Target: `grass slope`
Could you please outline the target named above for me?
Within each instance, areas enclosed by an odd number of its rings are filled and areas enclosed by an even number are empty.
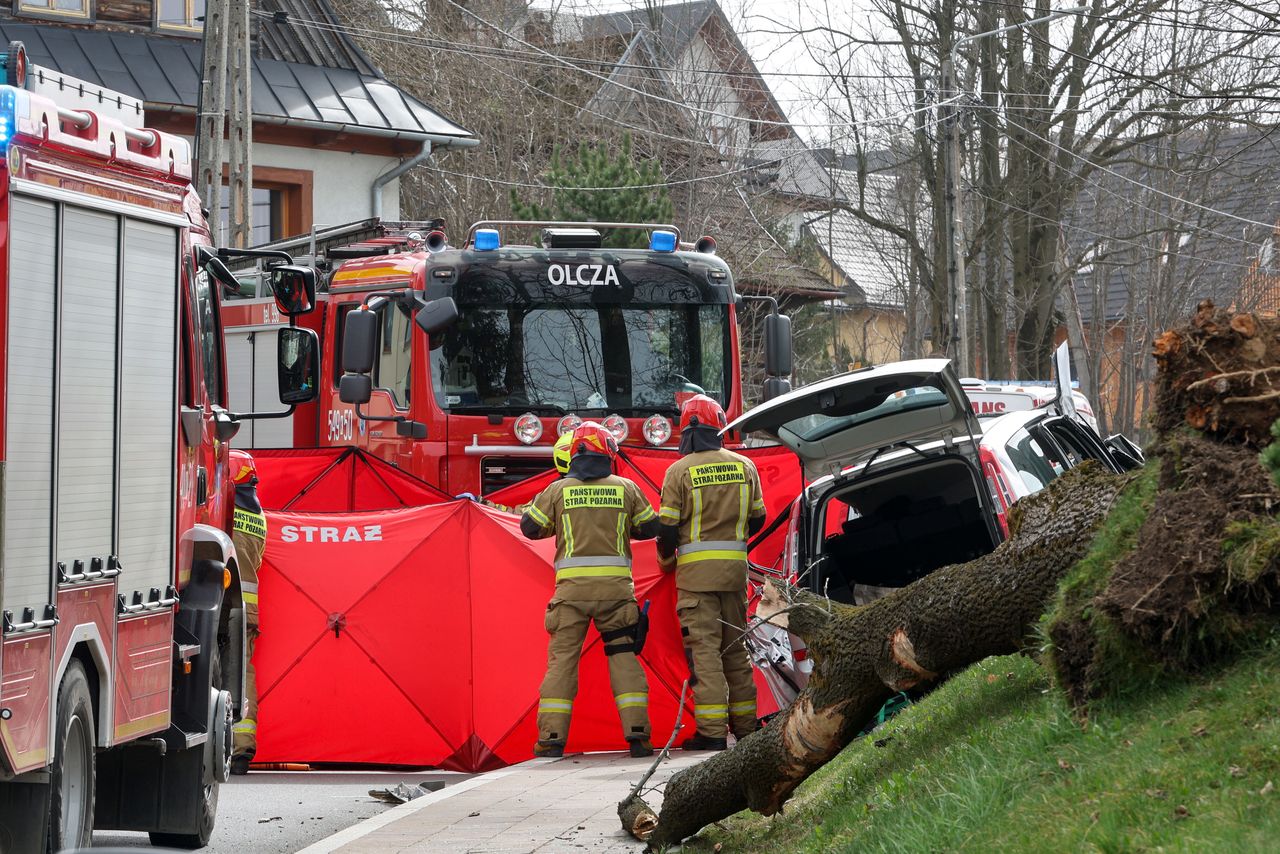
[[[1094,705],[1086,725],[1075,719],[1038,664],[1019,656],[989,659],[963,672],[865,738],[857,740],[800,788],[782,816],[768,819],[746,812],[704,832],[686,848],[701,850],[793,852],[868,851],[919,852],[950,851],[1275,851],[1280,842],[1280,782],[1280,635],[1273,635],[1265,644],[1213,675]]]

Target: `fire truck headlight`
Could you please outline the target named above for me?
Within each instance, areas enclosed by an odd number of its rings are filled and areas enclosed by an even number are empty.
[[[517,439],[524,444],[531,445],[542,437],[543,429],[541,421],[534,413],[525,413],[515,420],[514,431]]]
[[[668,419],[655,413],[643,422],[643,434],[646,441],[650,444],[656,446],[661,446],[669,440],[672,434],[672,425]]]
[[[562,417],[557,424],[557,437],[573,431],[577,429],[583,422],[581,418],[575,414],[569,414]]]
[[[625,419],[618,414],[614,413],[606,417],[602,424],[614,437],[616,441],[620,444],[626,439],[629,434],[629,429]]]

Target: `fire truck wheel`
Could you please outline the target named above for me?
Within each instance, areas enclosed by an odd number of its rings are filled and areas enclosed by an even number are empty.
[[[176,772],[171,778],[175,788],[199,787],[194,833],[174,833],[152,832],[148,835],[153,846],[192,850],[206,847],[214,829],[219,793],[219,785],[212,769],[207,767],[205,746],[198,746],[171,754],[166,758],[175,761],[169,771]],[[219,653],[215,647],[211,666],[212,686],[220,692],[223,682]]]
[[[50,768],[50,801],[48,847],[49,853],[91,846],[96,778],[94,716],[88,680],[81,662],[73,658],[68,666],[58,691],[55,756]]]

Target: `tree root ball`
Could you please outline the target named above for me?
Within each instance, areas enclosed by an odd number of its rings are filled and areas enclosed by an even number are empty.
[[[1213,438],[1257,448],[1269,441],[1269,429],[1280,413],[1280,320],[1246,313],[1231,314],[1206,301],[1200,304],[1190,325],[1158,335],[1152,346],[1159,370],[1156,382],[1154,426],[1159,434],[1169,434],[1185,422]]]
[[[766,597],[774,610],[785,600],[789,630],[805,639],[814,668],[805,690],[764,728],[741,740],[735,747],[675,774],[667,785],[657,823],[647,841],[651,851],[676,844],[707,825],[747,808],[768,816],[779,812],[799,784],[848,744],[892,694],[987,657],[1026,649],[1035,642],[1030,635],[1062,572],[1087,550],[1092,534],[1128,478],[1115,476],[1090,462],[1057,479],[1047,489],[1016,504],[1010,521],[1011,537],[994,552],[965,564],[944,567],[909,586],[860,608],[837,604],[789,586]]]

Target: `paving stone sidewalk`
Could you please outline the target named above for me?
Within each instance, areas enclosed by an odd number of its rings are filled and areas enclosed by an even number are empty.
[[[537,759],[478,776],[392,809],[303,850],[300,854],[390,854],[407,851],[416,854],[520,854],[524,852],[590,852],[594,854],[638,854],[643,845],[622,831],[615,808],[651,763],[652,759],[633,759],[623,753],[576,754],[559,759]],[[676,771],[706,758],[710,753],[675,754],[662,764],[648,785],[663,783]],[[661,799],[655,792],[645,798],[656,809]]]

